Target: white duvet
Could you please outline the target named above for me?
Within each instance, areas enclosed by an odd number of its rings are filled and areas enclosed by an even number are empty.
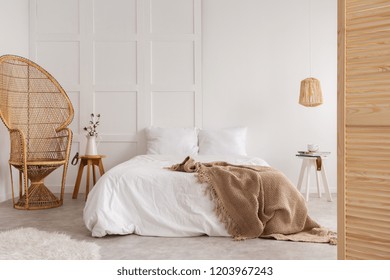
[[[218,219],[213,210],[214,206],[211,200],[205,193],[205,185],[198,183],[195,174],[170,171],[164,168],[183,161],[185,157],[153,155],[141,155],[119,165],[106,172],[98,181],[89,194],[84,210],[84,221],[87,228],[92,232],[92,236],[101,237],[110,234],[135,234],[149,236],[179,237],[207,235],[212,236],[229,236],[223,225]],[[254,157],[236,156],[232,157],[210,156],[195,156],[196,161],[207,162],[221,160],[234,164],[257,165],[268,165],[264,160]]]

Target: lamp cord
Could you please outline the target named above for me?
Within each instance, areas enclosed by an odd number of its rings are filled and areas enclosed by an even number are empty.
[[[313,76],[312,75],[312,68],[311,70],[312,64],[312,49],[311,30],[311,0],[308,0],[309,4],[308,7],[309,5],[309,75],[310,73],[309,77]]]

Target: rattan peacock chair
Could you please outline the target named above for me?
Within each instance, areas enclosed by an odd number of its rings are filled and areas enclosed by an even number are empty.
[[[10,154],[9,165],[11,176],[12,199],[15,209],[45,209],[61,206],[63,202],[64,189],[72,139],[72,131],[67,127],[73,119],[74,110],[69,98],[58,82],[46,71],[34,62],[22,57],[11,55],[0,56],[0,116],[10,134]],[[56,197],[44,184],[44,178],[60,166],[63,166],[61,190],[60,198]],[[16,203],[14,192],[12,173],[12,166],[19,171],[19,198]]]

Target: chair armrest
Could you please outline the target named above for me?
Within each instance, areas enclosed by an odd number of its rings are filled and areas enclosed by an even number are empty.
[[[15,163],[20,163],[20,164],[24,163],[27,157],[26,148],[26,142],[24,134],[20,129],[9,129],[10,139],[10,157],[9,161]]]
[[[65,160],[68,161],[69,159],[70,149],[72,142],[73,133],[71,129],[67,127],[60,129],[55,132],[55,136],[53,145],[55,145],[55,149],[57,152],[57,159]]]
[[[65,137],[63,139],[62,145],[65,145],[61,147],[64,152],[64,158],[67,162],[69,159],[71,146],[72,142],[73,134],[72,130],[70,128],[66,127],[67,128],[62,128],[57,131],[56,132],[57,136],[61,137]]]
[[[68,128],[64,128],[53,132],[52,137],[43,139],[30,139],[30,144],[26,139],[24,133],[19,129],[10,129],[10,141],[11,145],[10,160],[13,164],[22,164],[31,161],[45,161],[68,160],[69,156],[73,132]],[[38,141],[46,141],[41,143],[37,144]]]

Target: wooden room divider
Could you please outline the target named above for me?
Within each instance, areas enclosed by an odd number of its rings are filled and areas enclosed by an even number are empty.
[[[338,34],[339,38],[338,49],[338,197],[338,259],[390,259],[390,0],[339,0],[338,4],[339,13]]]

